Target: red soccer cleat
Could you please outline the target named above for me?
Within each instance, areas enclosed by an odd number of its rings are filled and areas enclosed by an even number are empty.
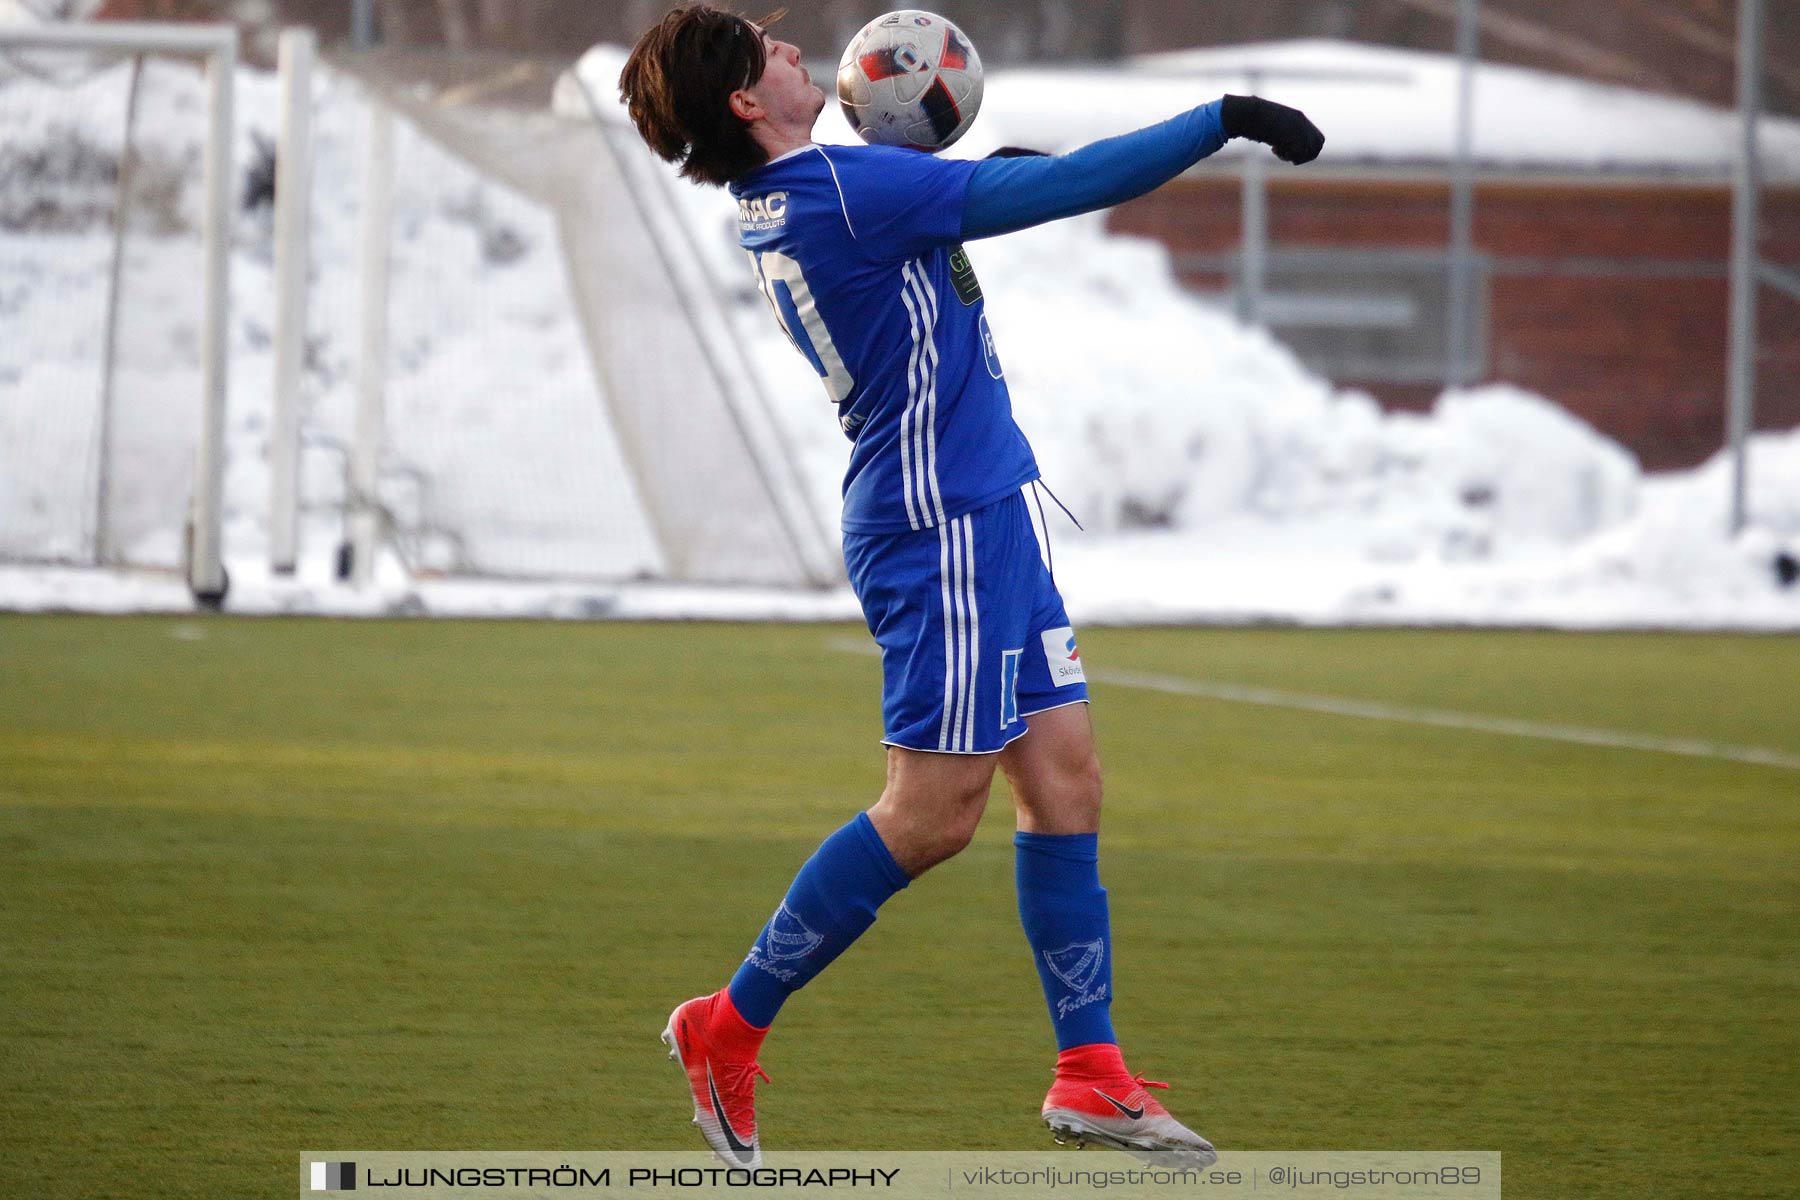
[[[733,1007],[726,989],[688,1001],[674,1010],[661,1038],[686,1073],[695,1108],[693,1120],[716,1155],[729,1166],[755,1169],[762,1164],[755,1119],[754,1092],[756,1078],[770,1080],[754,1060],[766,1030],[750,1026]]]
[[[1179,1123],[1145,1089],[1169,1087],[1128,1072],[1117,1047],[1108,1043],[1070,1048],[1059,1055],[1056,1078],[1044,1102],[1041,1115],[1059,1144],[1092,1142],[1131,1153],[1149,1162],[1172,1166],[1208,1166],[1217,1161],[1217,1153],[1210,1141]]]

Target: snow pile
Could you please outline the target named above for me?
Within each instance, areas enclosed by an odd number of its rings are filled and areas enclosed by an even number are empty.
[[[1051,486],[1090,529],[1079,535],[1050,509],[1056,571],[1077,620],[1251,619],[1800,627],[1800,589],[1780,586],[1776,563],[1800,547],[1800,432],[1756,441],[1756,530],[1725,539],[1725,464],[1648,480],[1624,451],[1543,398],[1499,386],[1446,395],[1430,415],[1384,414],[1371,399],[1313,378],[1279,343],[1182,291],[1159,245],[1108,235],[1096,216],[972,246],[1019,416]],[[398,176],[390,423],[422,494],[388,498],[446,534],[425,556],[453,574],[459,553],[517,572],[597,573],[597,546],[629,572],[656,564],[606,426],[567,295],[551,214],[415,145]],[[409,577],[391,564],[377,589],[361,596],[330,581],[342,465],[322,451],[309,456],[305,494],[315,504],[298,581],[272,580],[265,570],[272,285],[265,209],[242,217],[235,260],[227,544],[235,610],[355,613],[392,611],[488,615],[855,617],[850,596],[567,584],[526,587]],[[104,226],[58,234],[0,230],[0,304],[32,337],[0,339],[0,550],[32,521],[33,503],[10,480],[53,476],[24,458],[82,464],[88,425],[46,427],[98,353],[93,341],[57,335],[55,314],[95,309],[104,295]],[[357,343],[355,271],[364,110],[352,87],[327,73],[318,92],[310,429],[345,438],[351,427]],[[834,519],[847,448],[817,378],[772,322],[735,245],[733,207],[725,193],[681,185],[676,193],[820,507]],[[177,584],[82,571],[0,570],[0,605],[113,609],[184,607]],[[1032,141],[1034,75],[995,73],[973,154],[988,144]],[[246,71],[240,89],[240,162],[252,163],[274,124],[274,81]],[[618,50],[597,50],[581,68],[603,110],[615,108]],[[191,318],[179,315],[177,273],[158,335],[171,355],[192,357]],[[1128,73],[1114,73],[1108,121],[1154,109]],[[199,87],[191,73],[164,82],[170,104]],[[564,87],[566,111],[589,120],[586,98]],[[821,136],[849,142],[842,120],[829,113]]]
[[[1104,533],[1139,527],[1193,530],[1235,513],[1277,525],[1354,517],[1366,531],[1369,553],[1382,558],[1481,557],[1510,546],[1571,542],[1629,515],[1637,473],[1629,456],[1562,410],[1515,389],[1497,387],[1446,397],[1433,416],[1383,415],[1372,398],[1336,390],[1307,372],[1279,343],[1182,293],[1159,246],[1106,236],[1095,221],[1037,230],[973,249],[975,262],[991,281],[992,316],[1023,425],[1038,447],[1045,477],[1070,506]]]
[[[1800,431],[1754,439],[1756,523],[1738,538],[1728,537],[1729,465],[1725,455],[1694,471],[1645,478],[1636,483],[1637,514],[1582,541],[1486,555],[1464,554],[1461,538],[1422,555],[1416,525],[1391,544],[1371,535],[1370,524],[1351,515],[1280,525],[1241,515],[1223,518],[1187,537],[1133,533],[1104,541],[1055,534],[1057,573],[1073,611],[1095,611],[1124,622],[1295,620],[1307,623],[1487,624],[1590,628],[1678,627],[1764,629],[1800,629],[1800,512],[1795,481],[1800,478]]]

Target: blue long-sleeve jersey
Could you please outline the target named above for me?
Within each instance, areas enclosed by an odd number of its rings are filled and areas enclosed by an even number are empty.
[[[989,237],[1112,206],[1147,193],[1218,150],[1226,140],[1221,118],[1222,101],[1211,102],[1157,125],[1095,143],[1056,158],[1036,156],[983,160],[970,180],[961,230],[967,240]]]
[[[886,147],[805,147],[753,170],[730,187],[739,204],[740,243],[750,256],[757,281],[789,339],[818,373],[853,446],[844,486],[843,528],[850,533],[880,533],[933,528],[1009,495],[1039,474],[1029,445],[1013,418],[1004,372],[986,317],[982,289],[961,243],[1105,207],[1147,192],[1218,149],[1224,142],[1217,101],[1160,124],[1060,156],[968,162]]]

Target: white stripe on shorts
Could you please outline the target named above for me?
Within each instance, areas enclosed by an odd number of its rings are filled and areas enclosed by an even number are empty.
[[[977,688],[980,647],[979,612],[976,600],[974,535],[971,515],[965,515],[960,522],[964,528],[964,549],[967,561],[967,570],[963,581],[967,595],[969,658],[966,686],[968,726],[964,748],[972,752],[975,747],[977,718]]]
[[[951,588],[956,620],[956,658],[954,666],[954,677],[956,681],[953,722],[949,737],[950,748],[960,751],[964,748],[964,726],[966,694],[968,635],[968,616],[964,584],[963,523],[956,521],[948,524],[952,564]]]
[[[954,697],[956,627],[951,597],[951,571],[949,529],[939,525],[940,549],[940,577],[945,635],[945,685],[943,714],[940,724],[939,751],[949,750],[950,716]]]

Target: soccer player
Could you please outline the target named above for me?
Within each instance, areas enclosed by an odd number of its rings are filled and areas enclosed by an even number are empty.
[[[738,201],[740,240],[775,317],[821,378],[851,445],[842,521],[847,572],[882,654],[887,784],[877,802],[827,838],[801,869],[726,987],[676,1007],[662,1036],[688,1076],[697,1124],[715,1153],[734,1166],[761,1163],[754,1104],[758,1049],[782,1005],[870,928],[882,903],[970,843],[997,767],[1006,773],[1017,806],[1016,881],[1019,912],[1048,1006],[1059,1055],[1041,1115],[1058,1137],[1211,1163],[1213,1146],[1172,1117],[1124,1062],[1109,1018],[1113,989],[1107,894],[1099,881],[1097,843],[1102,791],[1077,640],[1039,548],[1022,490],[1039,477],[1031,448],[1016,424],[978,279],[961,244],[1120,203],[1172,179],[1235,136],[1265,142],[1287,162],[1310,162],[1325,140],[1301,112],[1254,97],[1227,96],[1159,124],[1062,155],[953,161],[906,149],[815,145],[811,133],[825,103],[794,46],[776,41],[754,23],[704,4],[671,10],[633,49],[619,82],[631,118],[650,148],[699,184],[726,185]]]

